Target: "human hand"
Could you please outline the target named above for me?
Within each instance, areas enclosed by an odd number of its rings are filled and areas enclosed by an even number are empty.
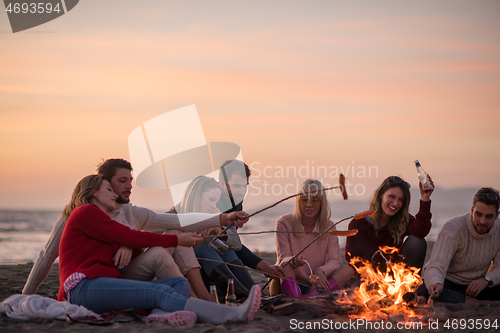
[[[430,197],[434,190],[434,184],[431,177],[427,174],[427,178],[430,183],[433,187],[433,189],[424,189],[420,181],[419,184],[419,188],[421,196],[421,200],[424,201],[429,201],[430,199]]]
[[[116,267],[117,265],[119,269],[121,269],[128,265],[132,257],[132,255],[133,249],[129,247],[125,246],[121,246],[116,253],[112,260],[114,261]]]
[[[222,231],[222,229],[218,227],[214,228],[211,228],[204,230],[198,233],[202,236],[209,236],[212,231],[217,235]]]
[[[292,260],[292,265],[296,267],[299,267],[305,264],[304,257],[303,259],[302,255],[297,256],[295,259]]]
[[[256,269],[262,271],[266,277],[274,278],[276,277],[268,275],[269,274],[280,276],[285,276],[285,272],[283,268],[279,265],[276,265],[272,266],[263,260],[262,259],[256,267]]]
[[[243,227],[244,223],[248,222],[248,214],[242,211],[236,211],[234,212],[221,214],[220,217],[220,223],[222,226],[225,225],[233,225],[239,228]]]
[[[438,284],[432,284],[428,286],[428,291],[429,295],[432,295],[432,298],[437,298],[442,290],[443,289],[443,285],[440,283],[436,283]]]
[[[489,282],[483,277],[480,278],[472,281],[468,286],[465,292],[467,296],[474,297],[474,298],[478,296],[480,292],[486,288]]]
[[[177,236],[178,238],[178,246],[191,247],[198,241],[202,241],[203,239],[199,234],[191,233],[184,233],[182,234]]]
[[[319,268],[313,274],[317,276],[317,280],[315,284],[316,288],[318,291],[322,290],[329,291],[331,288],[329,283],[327,279],[324,274],[323,270]]]

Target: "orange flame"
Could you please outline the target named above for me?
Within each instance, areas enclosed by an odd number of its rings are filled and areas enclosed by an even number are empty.
[[[421,270],[413,267],[408,267],[403,263],[389,261],[386,256],[397,254],[398,249],[393,247],[383,247],[380,254],[386,262],[386,267],[385,271],[381,271],[379,267],[375,267],[369,262],[363,259],[356,257],[351,259],[350,263],[357,271],[361,277],[361,285],[354,290],[354,299],[349,299],[345,293],[337,302],[345,304],[349,303],[359,305],[363,307],[363,311],[356,315],[349,315],[353,318],[362,318],[372,320],[377,320],[386,319],[390,315],[402,315],[406,318],[411,317],[417,317],[415,313],[411,308],[411,301],[403,299],[406,294],[412,295],[420,284],[422,284],[422,280],[417,273]]]

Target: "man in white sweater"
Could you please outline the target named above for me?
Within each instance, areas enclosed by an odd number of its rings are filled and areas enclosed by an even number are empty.
[[[172,229],[188,232],[192,232],[229,224],[241,227],[246,220],[248,215],[243,212],[235,212],[228,214],[207,214],[197,213],[183,214],[183,219],[179,219],[176,214],[158,214],[146,208],[134,206],[129,202],[132,188],[132,168],[129,162],[122,159],[108,159],[99,166],[98,172],[110,180],[113,190],[118,196],[116,201],[117,207],[111,218],[135,230],[160,231]],[[199,273],[199,265],[192,248],[179,247],[175,248],[150,248],[138,256],[132,259],[132,250],[122,246],[114,257],[115,265],[121,268],[122,277],[130,279],[145,281],[152,280],[155,276],[159,279],[176,276],[186,276],[192,288],[192,295],[200,298],[209,299],[209,295]],[[32,269],[22,292],[24,294],[34,294],[47,276],[54,262],[58,256],[60,239],[67,220],[61,215],[54,225],[49,239],[43,250],[39,254]]]
[[[420,288],[425,297],[430,295],[438,301],[455,303],[486,304],[500,304],[500,220],[497,220],[499,215],[499,192],[491,187],[480,189],[474,197],[471,212],[465,215],[454,218],[444,224],[439,233],[432,252],[431,257],[425,268],[423,276],[425,284],[427,290]]]

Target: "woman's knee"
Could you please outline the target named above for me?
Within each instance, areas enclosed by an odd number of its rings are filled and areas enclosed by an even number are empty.
[[[427,247],[427,243],[425,239],[426,238],[420,238],[413,235],[409,235],[405,241],[402,247],[402,249],[409,247],[415,249],[415,248],[422,249],[426,249]]]
[[[343,288],[348,281],[354,276],[355,272],[354,268],[351,266],[347,265],[343,265],[334,271],[330,277],[327,279],[334,278],[341,289],[342,288]]]
[[[404,258],[404,262],[405,262],[411,266],[419,268],[422,268],[424,263],[427,249],[427,241],[423,238],[419,238],[413,235],[409,235],[403,244],[400,253]]]
[[[190,293],[191,289],[191,287],[187,279],[183,277],[178,276],[176,277],[171,277],[157,280],[151,282],[153,283],[167,286],[171,288],[177,293],[178,293],[183,296],[188,297]]]
[[[230,249],[228,249],[225,253],[220,255],[221,259],[225,260],[223,261],[226,262],[233,262],[239,260],[239,259],[234,250]]]

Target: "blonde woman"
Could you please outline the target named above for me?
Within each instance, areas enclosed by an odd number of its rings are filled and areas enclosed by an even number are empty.
[[[431,204],[430,197],[434,190],[425,190],[419,185],[421,196],[419,212],[415,217],[409,214],[410,194],[410,184],[397,176],[390,176],[385,179],[375,192],[368,209],[375,211],[374,216],[351,221],[348,229],[357,229],[358,233],[354,236],[347,238],[345,252],[347,263],[354,257],[359,257],[368,261],[382,260],[373,256],[381,246],[389,246],[401,249],[401,253],[405,258],[405,262],[412,267],[422,268],[425,258],[427,245],[424,238],[429,232],[431,228],[431,219],[432,215],[430,211]],[[407,240],[403,243],[405,236],[408,236]],[[432,179],[428,176],[432,184]]]
[[[198,321],[218,324],[230,320],[252,320],[260,304],[260,287],[253,288],[246,302],[239,306],[231,308],[194,298],[189,298],[190,288],[186,279],[182,277],[165,278],[154,281],[139,281],[122,279],[120,271],[114,263],[113,257],[118,249],[124,245],[133,248],[134,252],[140,252],[140,248],[154,246],[171,247],[182,246],[189,247],[202,238],[188,232],[181,235],[163,235],[133,230],[111,219],[110,215],[116,208],[116,199],[118,195],[114,193],[110,183],[100,175],[91,175],[82,179],[74,190],[71,202],[65,210],[69,215],[60,243],[59,269],[60,285],[58,300],[83,306],[97,313],[133,308],[144,310],[160,309],[164,311],[162,315],[155,315],[153,320],[166,322],[173,325],[188,325]]]
[[[342,266],[338,238],[330,234],[326,233],[292,261],[284,268],[286,277],[279,286],[277,280],[273,280],[271,287],[271,295],[279,294],[279,289],[286,295],[292,297],[307,297],[315,295],[322,291],[328,291],[342,288],[355,272],[350,266]],[[302,194],[296,197],[294,212],[280,217],[276,223],[277,262],[282,266],[300,251],[320,233],[332,226],[330,206],[322,185],[318,180],[308,179],[302,183],[298,193]],[[310,275],[317,275],[317,280],[314,284],[310,284]],[[303,284],[298,286],[297,282]]]

